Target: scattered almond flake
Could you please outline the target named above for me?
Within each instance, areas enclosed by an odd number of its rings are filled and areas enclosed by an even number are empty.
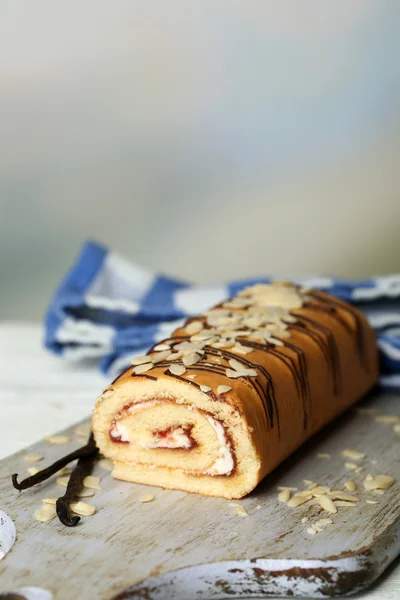
[[[30,475],[32,476],[36,474],[40,471],[40,469],[36,467],[29,467],[27,470]]]
[[[371,481],[373,480],[373,476],[371,474],[367,474],[366,479],[366,481]]]
[[[261,505],[257,505],[256,508],[258,510],[260,510],[262,508]]]
[[[56,517],[56,508],[54,505],[48,504],[43,504],[41,508],[35,511],[34,515],[36,520],[42,522],[46,522],[50,521],[54,518]]]
[[[331,488],[327,486],[317,486],[312,489],[312,493],[317,495],[321,495],[326,494],[331,491]]]
[[[357,503],[343,500],[337,500],[333,503],[338,507],[356,507],[357,505]]]
[[[375,417],[375,421],[376,423],[385,424],[395,424],[399,422],[399,416],[395,415],[380,415]]]
[[[174,365],[170,365],[168,369],[171,374],[179,376],[184,375],[182,374],[186,373],[186,369],[184,366],[176,364],[172,364]]]
[[[100,459],[97,463],[97,465],[103,469],[110,471],[114,470],[113,469],[113,462],[108,459],[102,458],[104,459]]]
[[[281,491],[287,490],[291,492],[295,492],[299,490],[298,489],[297,487],[283,486],[278,486],[277,489]]]
[[[206,385],[200,385],[200,390],[205,393],[210,392],[212,388]]]
[[[303,504],[312,498],[312,497],[310,494],[309,496],[299,497],[294,497],[289,500],[286,504],[286,505],[291,507],[295,507],[299,506]]]
[[[315,523],[314,525],[313,523],[313,526],[316,530],[318,532],[322,532],[323,530],[323,528],[319,526]]]
[[[247,517],[249,516],[244,506],[242,505],[240,505],[236,507],[236,514],[241,517]]]
[[[168,350],[166,351],[158,352],[157,354],[153,354],[151,357],[153,365],[155,365],[167,359],[167,358],[170,354],[170,350]]]
[[[281,491],[278,495],[278,498],[279,502],[284,502],[284,503],[288,502],[291,496],[291,495],[290,491],[286,489],[286,490]]]
[[[371,460],[371,464],[376,465],[378,461],[376,460]]]
[[[134,373],[137,374],[141,374],[146,372],[154,368],[154,366],[152,362],[147,362],[147,363],[136,366],[133,370]]]
[[[88,475],[83,480],[83,486],[90,489],[95,489],[99,490],[101,489],[100,484],[100,478],[96,476]]]
[[[321,527],[325,527],[333,523],[332,519],[328,518],[323,518],[316,521],[315,525]]]
[[[230,369],[226,369],[226,376],[229,378],[237,378],[244,377],[247,375],[243,372],[241,372]]]
[[[319,503],[322,508],[326,511],[333,514],[337,512],[337,508],[332,500],[328,496],[324,495],[318,498]]]
[[[356,483],[352,480],[348,480],[350,481],[346,481],[344,485],[345,486],[347,490],[351,491],[355,491],[356,489]]]
[[[204,327],[203,322],[199,321],[193,321],[185,327],[185,331],[190,335],[192,335],[200,332],[203,328]]]
[[[368,504],[378,504],[380,503],[376,500],[372,500],[368,499],[365,502]]]
[[[236,502],[229,502],[229,506],[234,507],[234,508],[240,506],[240,504]]]
[[[42,503],[45,504],[56,505],[57,499],[56,497],[52,497],[48,498],[42,499]]]
[[[380,474],[370,479],[366,478],[363,483],[364,487],[367,491],[378,489],[387,489],[391,487],[394,483],[394,479],[390,476],[382,474]]]
[[[327,459],[331,458],[331,454],[327,453],[317,453],[317,456],[318,458]]]
[[[372,490],[372,494],[373,493],[377,495],[384,495],[385,493],[385,491],[380,489],[374,489],[376,490]]]
[[[95,495],[95,491],[93,489],[83,488],[76,494],[76,497],[81,498],[93,497]]]
[[[361,473],[364,469],[364,467],[360,466],[356,468],[355,471],[357,473]]]
[[[246,370],[246,369],[245,365],[235,359],[231,359],[229,360],[229,364],[235,371],[242,372]]]
[[[180,359],[182,356],[182,352],[175,352],[168,355],[167,360],[172,361]]]
[[[69,475],[72,471],[72,469],[68,467],[64,467],[57,472],[57,476],[62,477],[60,476]]]
[[[312,481],[309,485],[309,489],[312,490],[313,490],[318,487],[319,487],[317,483],[313,482]]]
[[[58,445],[65,444],[69,442],[69,437],[64,435],[52,435],[48,436],[45,436],[44,440],[51,444]]]
[[[24,456],[24,460],[28,462],[38,462],[42,460],[43,459],[43,455],[37,454],[39,455],[26,455]]]
[[[309,485],[313,484],[314,482],[311,480],[304,479],[303,482],[304,484]]]
[[[310,535],[315,535],[317,533],[317,529],[314,527],[312,526],[307,528],[307,533],[312,534]]]
[[[328,496],[333,499],[343,500],[353,502],[359,502],[359,498],[348,493],[338,490],[334,490],[330,492],[329,491]]]
[[[151,357],[148,355],[139,355],[141,356],[136,356],[131,359],[131,363],[134,365],[141,365],[147,363],[151,360]]]
[[[79,502],[71,502],[69,506],[70,506],[71,510],[75,513],[82,516],[92,516],[96,511],[96,507],[88,503],[81,501],[77,501]]]
[[[344,449],[341,453],[343,457],[352,459],[353,460],[360,460],[366,457],[365,453],[360,452],[356,450],[348,449]]]
[[[162,351],[166,351],[170,350],[170,344],[166,343],[160,343],[154,347],[154,351],[158,352]]]
[[[183,357],[182,361],[185,367],[188,367],[193,365],[200,361],[202,357],[199,354],[195,353],[190,353],[192,354],[188,354]]]
[[[309,518],[306,516],[307,517],[303,517],[301,521],[302,524],[306,524],[304,523],[308,522]]]
[[[310,490],[301,490],[303,491],[299,491],[294,494],[295,497],[307,497],[311,495],[312,495]]]
[[[91,432],[91,423],[81,423],[75,430],[75,434],[79,437],[89,437],[89,436]]]
[[[187,378],[192,379],[194,379],[198,376],[195,374],[189,374],[191,375],[187,375]]]
[[[237,343],[233,346],[232,351],[238,353],[242,355],[246,355],[252,352],[253,350],[253,348],[244,346],[241,344]]]
[[[139,496],[138,500],[142,503],[147,503],[153,501],[155,497],[154,494],[146,494]]]
[[[59,486],[60,485],[64,487],[67,487],[70,477],[68,476],[61,476],[56,478],[56,482]]]
[[[217,389],[217,394],[222,394],[227,392],[231,390],[232,388],[231,386],[225,385],[219,385]]]
[[[396,424],[395,424],[393,428],[394,432],[400,434],[400,423]]]
[[[358,467],[358,465],[354,463],[350,462],[345,462],[345,467],[349,470],[356,470]]]

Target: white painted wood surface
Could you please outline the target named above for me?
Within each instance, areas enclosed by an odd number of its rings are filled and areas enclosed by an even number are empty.
[[[391,426],[371,426],[371,420],[352,415],[301,454],[292,459],[252,495],[241,502],[247,509],[250,517],[240,519],[226,501],[154,489],[155,501],[145,505],[138,503],[139,493],[150,488],[113,481],[108,473],[101,471],[102,489],[92,501],[99,509],[95,516],[88,518],[77,529],[66,529],[55,520],[47,524],[36,523],[32,516],[42,497],[56,495],[61,489],[52,482],[19,494],[9,486],[9,474],[15,470],[22,474],[27,466],[21,453],[2,462],[0,473],[0,505],[16,522],[18,538],[14,548],[0,564],[0,592],[25,586],[42,586],[51,591],[56,600],[67,598],[108,598],[146,576],[164,577],[164,591],[173,594],[177,587],[191,583],[203,586],[204,597],[210,597],[206,582],[220,580],[219,592],[237,587],[255,573],[264,580],[264,591],[279,591],[260,571],[272,569],[272,560],[282,561],[292,558],[298,563],[305,560],[330,557],[368,545],[376,534],[389,534],[373,559],[380,562],[389,552],[395,553],[395,521],[400,509],[398,487],[381,497],[379,506],[363,504],[362,509],[343,509],[335,518],[335,525],[312,539],[304,533],[305,526],[298,523],[303,513],[301,508],[294,512],[276,504],[275,486],[279,484],[301,484],[304,478],[335,485],[344,480],[343,460],[337,455],[340,448],[354,446],[366,450],[369,460],[377,460],[382,472],[396,471],[399,480],[399,442],[394,439]],[[4,455],[30,444],[30,451],[43,452],[49,461],[63,453],[67,447],[50,447],[42,441],[35,447],[31,443],[88,414],[93,404],[93,399],[105,381],[94,369],[68,366],[40,349],[40,330],[37,326],[0,326],[0,397],[1,419],[0,453]],[[371,600],[398,600],[400,587],[400,566],[398,561],[374,588],[354,597]],[[170,577],[167,572],[202,563],[221,563],[225,564]],[[381,403],[382,412],[400,413],[399,399],[386,397]],[[346,554],[344,568],[358,568],[357,560]],[[333,452],[330,461],[315,458],[316,452]],[[245,562],[260,556],[265,557],[256,563]],[[84,564],[85,571],[74,578]],[[357,433],[348,439],[356,425]],[[68,448],[76,445],[75,439]]]

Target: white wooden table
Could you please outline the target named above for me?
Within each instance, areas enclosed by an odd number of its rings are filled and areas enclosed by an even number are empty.
[[[0,421],[1,425],[0,448],[0,459],[19,450],[43,437],[86,417],[91,411],[95,397],[108,380],[99,373],[94,365],[74,365],[68,364],[44,351],[41,343],[42,331],[39,325],[6,323],[0,325]],[[352,597],[362,600],[400,600],[400,562],[396,561],[394,565],[369,592]]]

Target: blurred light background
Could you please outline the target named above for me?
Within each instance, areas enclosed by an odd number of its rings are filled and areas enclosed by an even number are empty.
[[[279,1],[259,0],[144,1],[126,0],[26,0],[0,1],[0,318],[41,319],[51,294],[87,237],[101,241],[149,268],[202,282],[262,274],[292,275],[318,273],[355,277],[400,270],[400,3],[396,0]]]

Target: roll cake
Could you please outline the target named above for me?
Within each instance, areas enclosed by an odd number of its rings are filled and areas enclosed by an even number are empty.
[[[190,319],[169,338],[156,345],[144,356],[134,357],[132,366],[116,379],[99,398],[93,413],[93,431],[99,451],[114,462],[113,476],[118,479],[225,498],[240,498],[252,491],[261,480],[310,437],[358,400],[375,384],[378,374],[377,348],[374,333],[361,312],[351,305],[327,294],[286,283],[253,285],[196,318]]]

